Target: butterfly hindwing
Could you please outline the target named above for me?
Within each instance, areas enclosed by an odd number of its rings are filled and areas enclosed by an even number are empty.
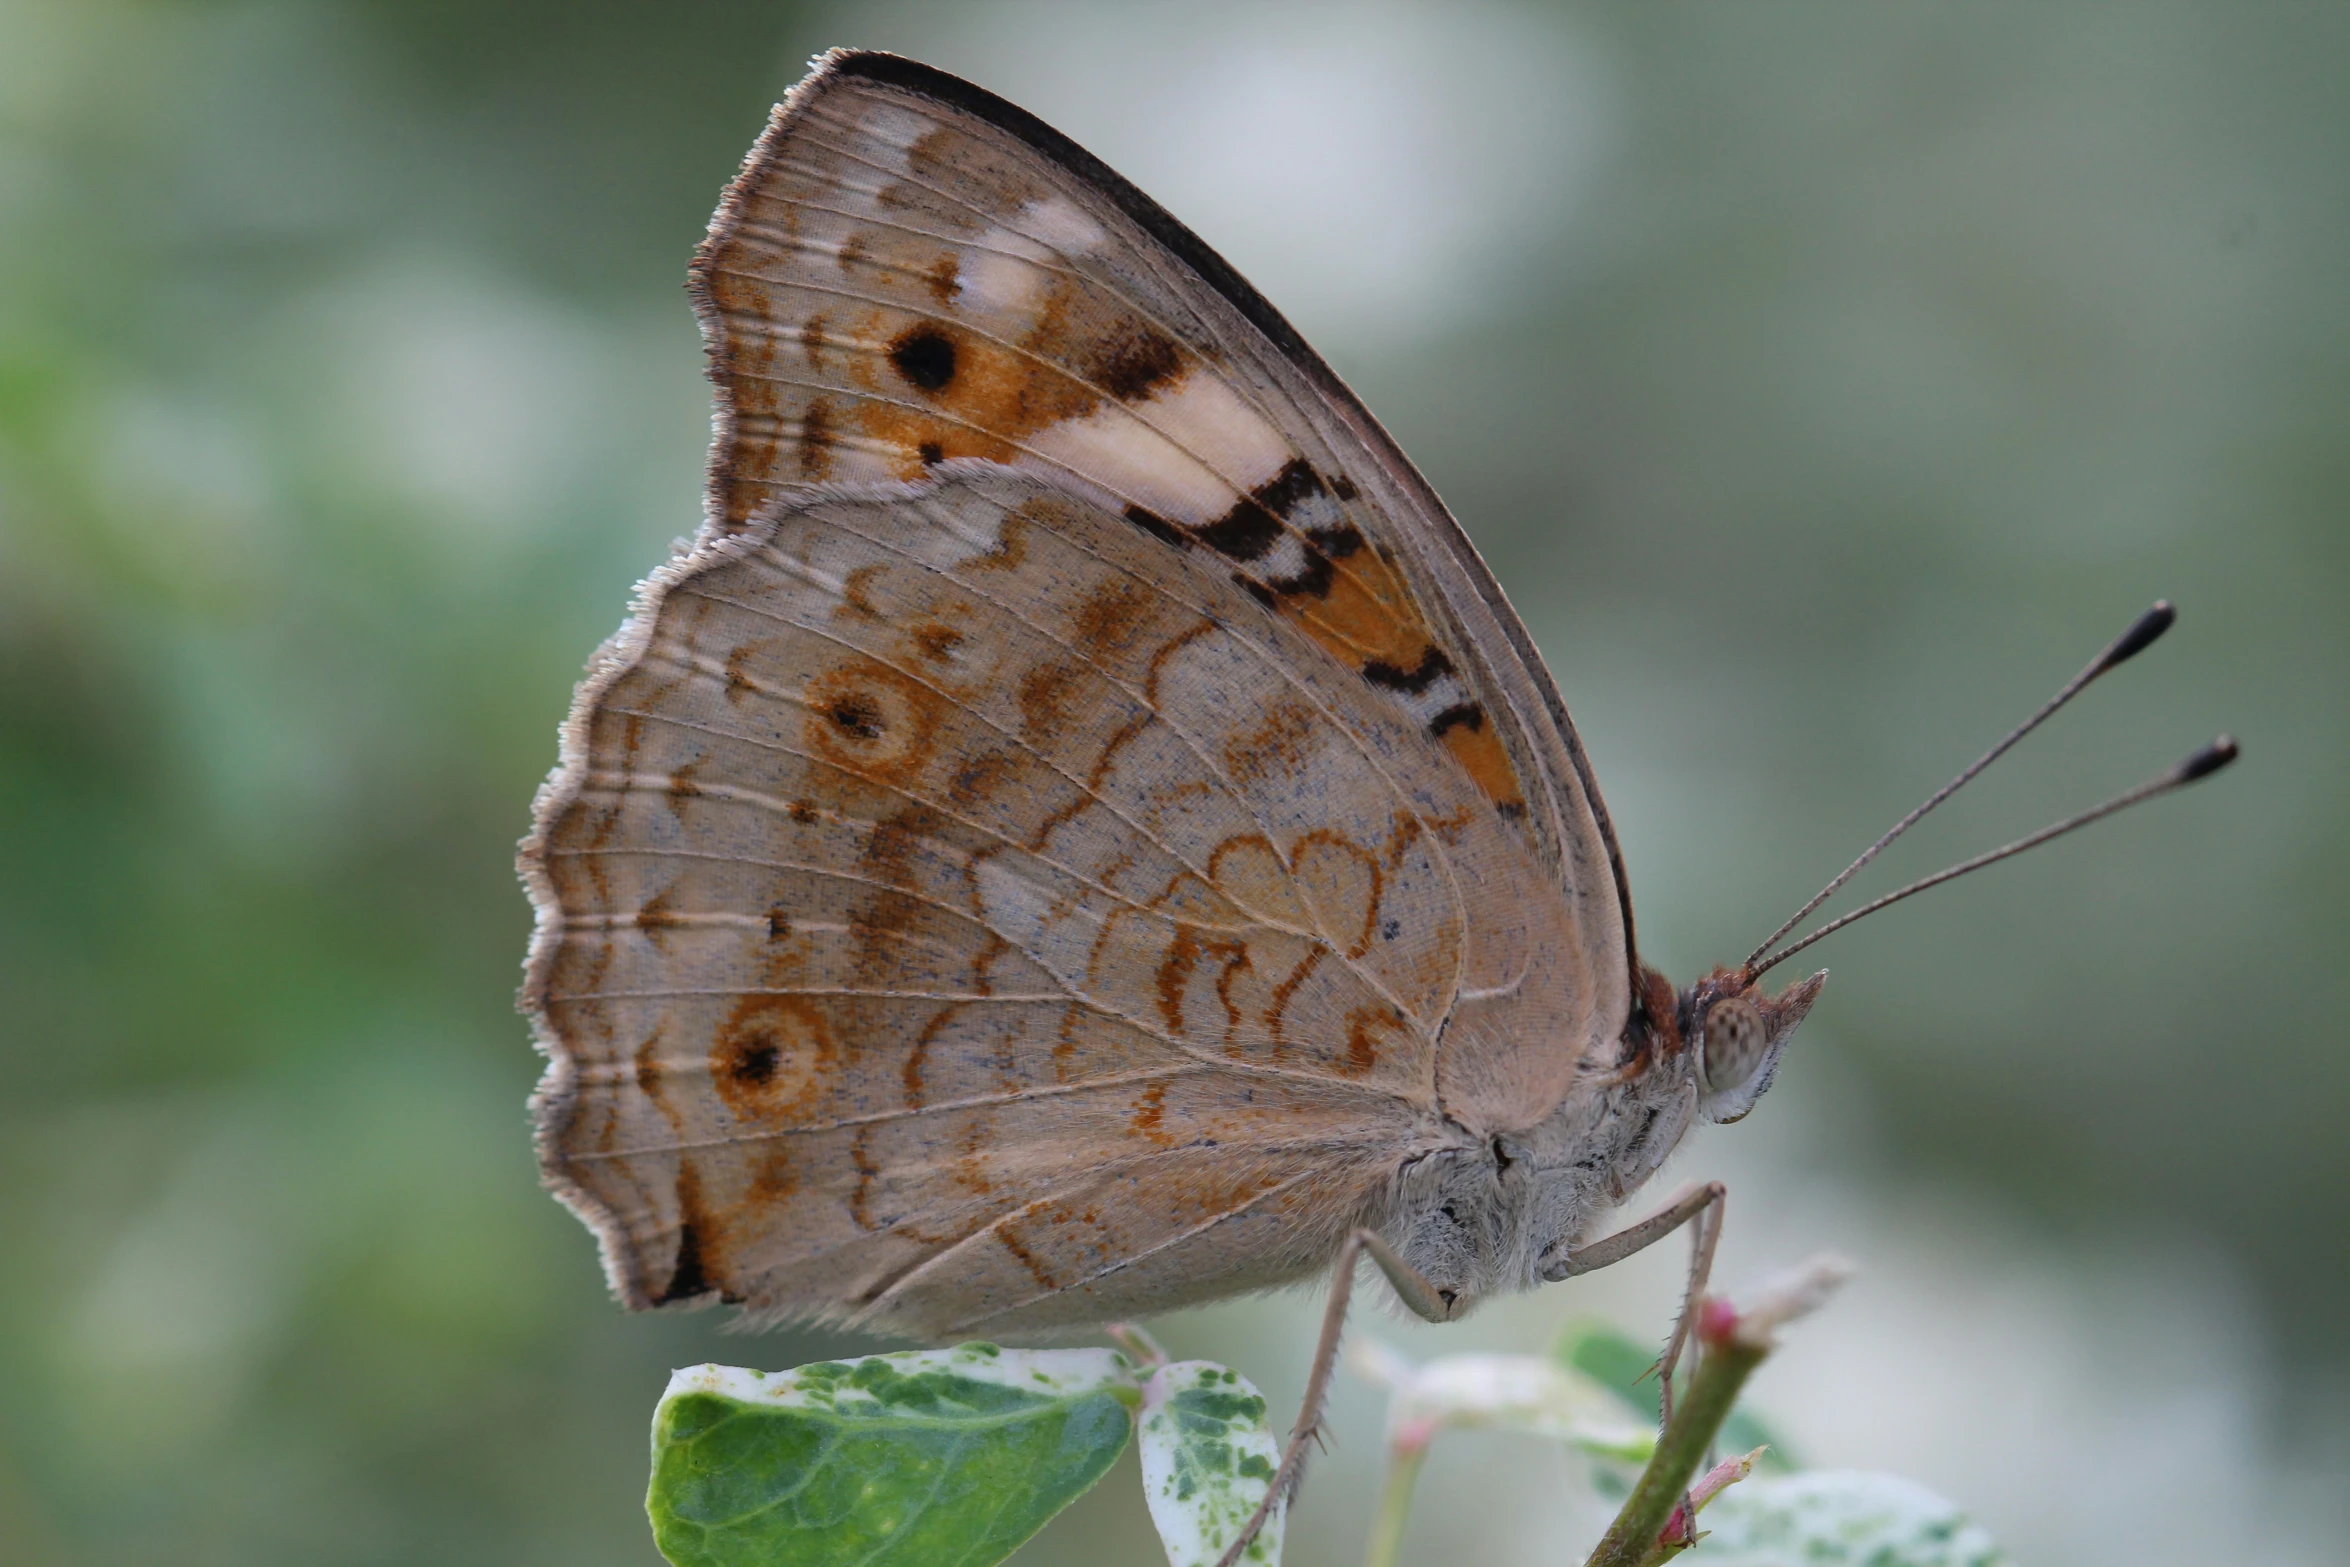
[[[1269,1281],[1321,1257],[1331,1214],[1360,1211],[1437,1102],[1437,1036],[1463,987],[1468,886],[1493,894],[1525,869],[1473,787],[1254,599],[1159,544],[1137,551],[1122,517],[1014,474],[951,470],[916,492],[805,501],[670,568],[586,695],[535,854],[554,921],[535,995],[572,1077],[550,1097],[549,1153],[604,1229],[628,1296],[644,1302],[717,1291],[775,1313],[853,1315],[917,1331],[1097,1320],[1166,1267],[1195,1295]],[[1007,1256],[1028,1282],[1018,1298],[978,1286]]]

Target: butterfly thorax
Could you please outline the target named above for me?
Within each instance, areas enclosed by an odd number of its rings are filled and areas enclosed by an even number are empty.
[[[1642,968],[1637,1002],[1625,1024],[1615,1068],[1586,1073],[1540,1123],[1522,1132],[1484,1132],[1449,1121],[1447,1141],[1405,1162],[1386,1233],[1399,1254],[1435,1286],[1455,1318],[1494,1293],[1526,1289],[1565,1276],[1567,1252],[1592,1234],[1607,1211],[1640,1190],[1698,1121],[1727,1122],[1743,1117],[1770,1082],[1781,1052],[1825,981],[1820,973],[1773,998],[1759,993],[1741,970],[1717,969],[1679,993],[1657,970]]]
[[[1523,1129],[1498,1130],[1449,1114],[1440,1145],[1411,1156],[1399,1171],[1393,1208],[1384,1230],[1400,1255],[1431,1282],[1456,1318],[1492,1294],[1535,1287],[1608,1208],[1640,1186],[1686,1130],[1695,1101],[1671,986],[1648,970],[1642,1004],[1633,1008],[1614,1062],[1594,1062],[1574,1079],[1547,1115]]]

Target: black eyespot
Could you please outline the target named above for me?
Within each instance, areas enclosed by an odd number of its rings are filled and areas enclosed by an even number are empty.
[[[838,728],[861,739],[877,739],[885,732],[879,707],[863,695],[851,694],[838,699],[831,707],[828,715]]]
[[[897,341],[888,354],[892,364],[907,381],[923,391],[935,392],[945,387],[955,376],[957,356],[954,343],[935,328],[924,326],[915,329]]]
[[[765,1085],[773,1079],[780,1057],[779,1048],[773,1040],[761,1037],[737,1054],[730,1066],[730,1073],[735,1080],[752,1085]]]

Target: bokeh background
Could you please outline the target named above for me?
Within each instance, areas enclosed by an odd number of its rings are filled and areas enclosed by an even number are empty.
[[[604,1299],[587,1235],[536,1188],[521,1106],[537,1067],[511,999],[528,919],[509,861],[578,668],[671,538],[694,527],[707,412],[682,267],[722,183],[805,56],[834,42],[897,48],[974,77],[1045,115],[1166,201],[1294,315],[1449,496],[1547,650],[1621,823],[1649,956],[1680,977],[1739,954],[1829,872],[2162,594],[2182,605],[2180,628],[1904,844],[1869,888],[1997,841],[2149,773],[2224,726],[2247,745],[2233,774],[1839,937],[1832,985],[1762,1110],[1694,1142],[1668,1174],[1732,1180],[1727,1278],[1832,1246],[1866,1271],[1768,1370],[1756,1396],[1811,1462],[1894,1467],[1958,1497],[2029,1561],[2340,1561],[2350,1454],[2350,1011],[2337,993],[2350,926],[2350,10],[2223,0],[2118,5],[790,4],[775,0],[0,0],[0,1558],[26,1566],[653,1563],[640,1509],[646,1421],[668,1367],[713,1358],[780,1367],[852,1341],[720,1336],[715,1316],[625,1319]],[[1495,1435],[1439,1448],[1407,1549],[1412,1560],[1553,1563],[1576,1558],[1595,1520],[1558,1454]],[[1435,1330],[1367,1321],[1408,1353],[1540,1348],[1571,1312],[1662,1333],[1679,1259],[1662,1255]],[[1378,1463],[1378,1397],[1353,1382],[1291,1535],[1296,1563],[1353,1561]],[[1289,1296],[1175,1318],[1165,1334],[1293,1398],[1316,1303]],[[1100,1490],[1028,1550],[1027,1563],[1154,1559],[1131,1477]]]

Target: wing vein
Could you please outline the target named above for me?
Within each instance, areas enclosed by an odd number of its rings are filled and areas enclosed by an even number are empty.
[[[754,1144],[778,1138],[816,1135],[880,1124],[1106,1090],[1225,1071],[1266,1078],[1308,1082],[1317,1087],[1361,1099],[1399,1100],[1402,1096],[1370,1085],[1292,1072],[1241,1061],[1219,1060],[1104,1077],[1067,1084],[1027,1087],[998,1094],[969,1096],[963,1099],[797,1126],[773,1127],[727,1135],[624,1148],[579,1150],[568,1156],[576,1163],[623,1161]],[[1301,1141],[1297,1147],[1351,1146],[1343,1141],[1314,1142]]]
[[[1217,627],[1311,703],[1317,713],[1380,781],[1398,807],[1417,821],[1452,890],[1452,912],[1466,941],[1466,909],[1459,882],[1437,832],[1406,791],[1380,766],[1360,737],[1314,692],[1299,682],[1282,661],[1230,623],[1222,622]],[[1192,753],[1272,843],[1276,829],[1194,736],[1160,712],[1148,691],[1131,686],[1089,659],[1085,660],[1102,678],[1140,703]],[[1035,523],[1104,568],[1188,613],[1206,616],[1207,611],[1041,522]],[[1342,966],[1407,1017],[1414,1016],[1376,973],[1360,964],[1318,930],[1308,937],[1324,947]],[[977,583],[944,572],[957,586],[981,598],[1060,648],[1084,659],[1075,647]],[[937,570],[877,536],[827,518],[829,524],[926,569]],[[944,516],[926,509],[924,515],[935,525],[952,531],[952,524]],[[1258,914],[1261,922],[1284,931],[1292,928]],[[1456,956],[1454,994],[1460,987],[1461,961]],[[913,503],[927,507],[929,496]],[[764,552],[778,554],[771,542]]]

